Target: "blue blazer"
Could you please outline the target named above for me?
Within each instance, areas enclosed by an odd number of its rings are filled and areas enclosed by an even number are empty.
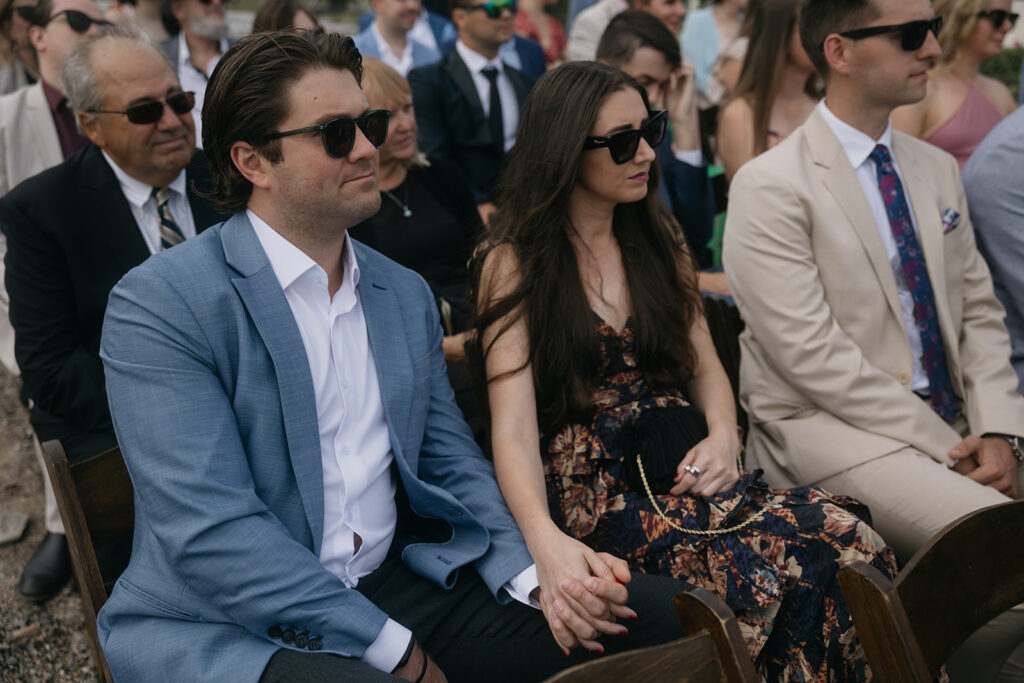
[[[428,23],[434,36],[436,42],[443,55],[447,54],[454,46],[457,36],[454,24],[446,17],[429,10],[427,10]],[[375,12],[368,12],[359,16],[358,27],[359,32],[365,31],[375,18]]]
[[[412,43],[412,51],[413,67],[423,66],[439,61],[442,56],[441,52],[425,45],[412,38],[406,37]],[[352,39],[362,55],[367,55],[380,59],[380,53],[376,40],[369,26]]]
[[[101,347],[114,425],[135,490],[135,530],[131,561],[99,615],[99,639],[116,680],[256,681],[278,648],[300,649],[268,633],[279,624],[306,634],[309,649],[360,658],[388,617],[356,590],[347,587],[317,561],[324,530],[322,468],[314,390],[301,336],[280,284],[244,212],[173,249],[160,253],[129,273],[110,294]],[[472,563],[500,602],[512,599],[500,587],[533,562],[495,482],[492,466],[483,458],[455,404],[446,376],[437,309],[423,279],[351,239],[361,271],[358,287],[377,373],[399,482],[399,523],[393,545],[409,568],[440,586],[452,587],[462,566]]]

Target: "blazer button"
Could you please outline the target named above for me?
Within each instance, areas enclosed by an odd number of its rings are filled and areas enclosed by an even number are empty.
[[[268,629],[268,636],[274,639],[280,638],[282,634],[281,625],[278,624],[273,626]]]
[[[295,636],[294,645],[299,648],[304,648],[307,644],[309,631],[303,631]]]
[[[906,385],[910,383],[911,379],[910,373],[904,371],[900,371],[896,377],[898,381],[902,384]]]
[[[307,649],[311,651],[316,651],[320,650],[322,646],[322,639],[318,636],[311,638],[308,642]]]
[[[289,644],[293,642],[295,638],[295,633],[293,629],[289,627],[282,632],[281,637],[282,641]]]

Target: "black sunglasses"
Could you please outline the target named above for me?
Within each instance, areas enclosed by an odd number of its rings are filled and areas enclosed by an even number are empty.
[[[978,17],[988,18],[992,21],[993,25],[997,29],[1001,27],[1006,19],[1009,19],[1011,29],[1014,28],[1020,14],[999,9],[993,10],[982,10],[977,13]]]
[[[304,133],[319,132],[325,152],[331,158],[345,158],[354,147],[356,137],[355,130],[357,126],[372,145],[378,149],[383,145],[387,137],[389,116],[391,112],[387,110],[372,110],[357,118],[337,117],[316,125],[288,131],[270,134],[266,137],[267,141]]]
[[[468,11],[476,10],[480,9],[484,10],[487,16],[492,19],[496,19],[500,18],[506,9],[513,15],[517,14],[518,5],[517,0],[491,0],[478,5],[472,5],[462,6],[459,8]]]
[[[95,19],[84,13],[76,10],[63,10],[50,16],[45,25],[47,25],[61,15],[65,15],[69,27],[77,33],[82,34],[86,33],[94,23],[98,26],[112,26],[111,22],[101,19]]]
[[[589,136],[585,138],[583,150],[589,150],[607,147],[615,164],[624,164],[634,158],[637,152],[641,136],[654,149],[663,141],[666,128],[667,111],[663,110],[652,111],[650,118],[638,129],[627,130],[608,136]]]
[[[162,118],[165,104],[162,100],[151,100],[129,106],[126,110],[86,110],[86,113],[95,114],[117,114],[126,115],[129,121],[134,124],[152,124],[157,122]],[[195,102],[195,94],[190,91],[185,92],[179,92],[169,95],[166,99],[166,103],[176,115],[185,115],[193,109]]]
[[[942,27],[943,21],[941,16],[937,16],[929,20],[917,20],[898,25],[876,26],[842,32],[838,35],[856,40],[873,36],[897,32],[901,32],[901,46],[904,51],[916,51],[923,45],[929,32],[938,37]]]

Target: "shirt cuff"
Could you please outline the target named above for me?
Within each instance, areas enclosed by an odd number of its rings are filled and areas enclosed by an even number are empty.
[[[406,650],[412,637],[411,631],[405,627],[389,618],[375,640],[364,652],[361,660],[371,666],[386,673],[391,673],[400,661]]]
[[[534,590],[539,587],[539,581],[537,577],[536,565],[533,564],[509,580],[503,587],[514,599],[524,604],[540,609],[540,605],[538,601],[530,597]]]
[[[696,167],[704,166],[704,158],[701,149],[684,151],[676,150],[673,146],[672,150],[675,157],[678,161]]]

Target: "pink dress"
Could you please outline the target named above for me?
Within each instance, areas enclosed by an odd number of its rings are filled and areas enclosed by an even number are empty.
[[[924,140],[952,154],[956,159],[962,171],[972,153],[986,136],[1003,118],[993,103],[979,90],[972,84],[962,104],[955,114]]]
[[[543,46],[546,62],[549,66],[553,63],[562,59],[567,45],[567,38],[564,29],[557,19],[545,14],[546,19],[549,25],[550,44],[544,48],[540,38],[539,30],[525,12],[520,11],[515,14],[514,32],[519,35],[533,40]]]

